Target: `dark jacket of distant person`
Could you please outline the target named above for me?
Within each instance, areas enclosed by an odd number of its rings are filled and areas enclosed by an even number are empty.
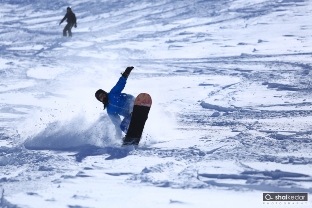
[[[76,18],[75,13],[73,13],[70,7],[67,7],[67,12],[64,17],[61,21],[60,24],[65,21],[66,18],[67,20],[67,22],[71,24],[76,25]]]

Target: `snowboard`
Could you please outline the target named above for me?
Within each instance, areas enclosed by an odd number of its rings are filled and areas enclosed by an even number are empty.
[[[140,141],[142,135],[146,120],[147,120],[150,109],[152,104],[152,100],[150,95],[147,93],[140,93],[136,98],[134,102],[134,105],[130,122],[128,130],[126,135],[123,139],[123,143],[122,146],[134,145],[138,145]]]

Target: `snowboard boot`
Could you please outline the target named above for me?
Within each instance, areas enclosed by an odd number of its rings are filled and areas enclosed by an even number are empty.
[[[123,142],[122,146],[134,145],[138,145],[139,141],[139,139],[137,138],[124,137],[123,139],[122,137]]]

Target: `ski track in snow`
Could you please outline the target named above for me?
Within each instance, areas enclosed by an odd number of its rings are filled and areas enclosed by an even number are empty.
[[[261,203],[243,203],[244,193],[252,193],[251,199],[260,201],[264,192],[312,192],[312,184],[311,71],[311,24],[308,20],[312,9],[311,2],[302,0],[265,1],[186,1],[167,0],[157,1],[69,1],[78,19],[78,27],[73,29],[73,39],[60,37],[64,24],[57,26],[69,3],[62,0],[46,2],[5,0],[1,2],[0,51],[0,187],[2,191],[0,207],[69,207],[120,207],[123,202],[106,202],[101,193],[120,193],[117,189],[130,191],[142,187],[154,194],[149,201],[134,207],[163,206],[207,207],[205,195],[214,192],[232,195],[239,198],[231,204],[209,200],[214,207],[229,207],[234,204],[243,207],[263,207]],[[118,78],[120,72],[128,65],[136,66],[124,91],[135,95],[145,90],[153,96],[153,106],[139,148],[135,150],[120,149],[120,140],[114,139],[113,128],[101,106],[94,98],[94,93],[98,88],[109,89]],[[182,190],[195,195],[193,200],[183,196]],[[165,201],[156,201],[163,193],[169,193]],[[297,207],[308,207],[312,205],[309,201]],[[117,188],[112,190],[105,190],[104,185]]]

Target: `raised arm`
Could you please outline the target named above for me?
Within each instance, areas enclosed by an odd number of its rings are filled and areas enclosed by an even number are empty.
[[[110,93],[114,94],[119,93],[121,93],[124,88],[126,84],[126,81],[127,79],[123,77],[120,77],[118,81],[115,86],[111,89]]]
[[[123,72],[121,77],[119,79],[115,86],[111,89],[110,93],[121,93],[124,88],[126,84],[127,79],[129,75],[134,67],[132,65],[131,67],[127,67],[125,71]]]

